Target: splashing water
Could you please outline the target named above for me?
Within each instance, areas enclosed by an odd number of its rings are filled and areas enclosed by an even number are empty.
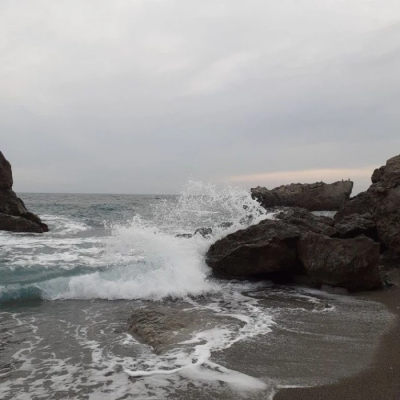
[[[177,298],[189,295],[197,295],[216,290],[219,286],[208,279],[210,272],[204,261],[205,253],[212,242],[229,233],[260,221],[268,216],[265,210],[254,200],[246,190],[227,186],[219,188],[214,185],[191,180],[186,185],[179,196],[165,196],[161,198],[133,196],[112,198],[117,205],[112,206],[99,202],[90,212],[91,220],[97,222],[91,226],[86,218],[87,208],[79,214],[74,208],[74,218],[64,215],[47,215],[51,230],[47,235],[23,235],[1,234],[0,239],[10,250],[0,267],[9,282],[0,283],[0,299],[11,299],[21,297],[39,297],[51,300],[62,299],[161,299],[168,296]],[[125,220],[109,218],[105,229],[99,230],[97,221],[103,217],[105,211],[115,210],[118,216],[129,207],[133,208],[132,216]],[[180,233],[193,233],[196,228],[212,228],[212,236],[205,238],[198,234],[188,239],[175,236]],[[75,208],[81,207],[79,198]],[[118,202],[124,199],[123,208]]]
[[[153,399],[172,398],[179,400],[194,398],[201,400],[242,398],[254,400],[272,399],[276,387],[283,384],[270,375],[274,357],[265,358],[274,326],[298,332],[310,326],[310,320],[318,313],[336,313],[335,307],[321,308],[325,301],[319,294],[299,293],[297,289],[283,293],[266,283],[224,282],[211,278],[204,256],[211,243],[229,233],[271,217],[245,190],[189,181],[179,196],[79,195],[32,195],[30,209],[46,215],[51,231],[45,235],[0,233],[0,322],[4,328],[0,333],[0,398],[7,400],[22,400],[28,398],[120,399],[125,398]],[[160,336],[158,319],[152,329],[148,316],[167,308],[167,328],[170,317],[188,321],[182,328],[167,330],[171,340],[161,354],[147,344],[143,338],[135,338],[127,334],[127,318],[144,309],[143,327]],[[359,303],[337,304],[340,320],[347,311],[349,326],[359,319],[360,344],[365,342],[365,326],[380,326],[363,320],[366,314]],[[193,234],[197,228],[212,228],[212,234],[207,237],[197,234],[190,237],[177,237],[176,234]],[[339,350],[349,354],[339,330]],[[329,348],[338,343],[334,336],[323,348]],[[297,319],[305,315],[307,323],[297,324]],[[374,315],[384,318],[383,310],[377,309]],[[38,299],[65,300],[71,301],[37,301]],[[348,346],[355,348],[352,335]],[[309,382],[294,380],[296,385]],[[330,338],[322,331],[321,335],[326,340]],[[316,319],[318,329],[323,325]],[[292,380],[283,383],[294,385]]]

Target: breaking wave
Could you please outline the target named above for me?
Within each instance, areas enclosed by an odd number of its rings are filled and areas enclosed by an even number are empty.
[[[219,289],[218,283],[209,279],[210,271],[205,262],[204,256],[211,243],[228,233],[255,223],[268,217],[265,210],[251,197],[248,191],[227,186],[222,187],[191,180],[186,185],[179,196],[169,196],[153,199],[137,208],[129,220],[115,222],[111,220],[106,221],[103,228],[93,227],[84,222],[84,212],[81,220],[75,217],[47,215],[43,218],[50,223],[50,233],[42,235],[1,233],[0,244],[5,250],[0,261],[2,276],[0,287],[0,301],[39,298],[48,300],[71,299],[161,299],[167,297],[181,298],[190,295],[198,295]],[[200,233],[187,238],[198,228],[212,228],[212,233],[205,238]],[[98,219],[102,218],[102,207],[98,211]]]

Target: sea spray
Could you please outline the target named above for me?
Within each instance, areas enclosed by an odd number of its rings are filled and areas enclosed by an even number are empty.
[[[209,280],[210,271],[205,262],[204,256],[210,244],[222,236],[255,223],[270,216],[244,189],[227,186],[219,187],[190,179],[179,196],[105,196],[103,202],[101,196],[81,196],[75,208],[71,207],[71,196],[67,196],[66,210],[71,210],[72,214],[54,215],[47,210],[45,216],[52,230],[45,235],[0,234],[0,241],[6,250],[4,254],[5,260],[1,267],[6,272],[8,282],[0,280],[0,300],[37,297],[50,300],[65,299],[160,299],[170,296],[177,298],[217,290],[218,284]],[[180,233],[192,233],[198,228],[212,228],[212,236],[205,238],[195,234],[191,239],[175,236]],[[115,213],[106,221],[105,228],[99,229],[98,222],[105,211]],[[56,204],[58,213],[63,209],[51,199],[51,205]],[[127,210],[132,209],[131,216],[127,217]],[[92,220],[97,221],[90,226]]]
[[[220,237],[271,216],[242,189],[216,186],[190,181],[180,196],[85,195],[26,195],[34,209],[46,214],[52,229],[45,235],[0,233],[0,297],[1,350],[0,355],[0,397],[5,400],[22,400],[28,398],[118,399],[123,398],[155,399],[170,398],[179,400],[240,399],[262,400],[272,396],[276,387],[311,384],[309,378],[298,379],[299,372],[311,369],[314,380],[327,361],[324,355],[319,358],[304,345],[305,351],[292,370],[290,360],[298,351],[292,338],[319,340],[321,345],[314,348],[333,349],[339,368],[329,368],[338,372],[345,363],[340,357],[352,357],[346,365],[359,365],[371,342],[366,343],[365,330],[369,331],[368,340],[373,341],[386,315],[382,308],[363,310],[361,301],[347,305],[329,297],[329,308],[321,294],[301,292],[297,289],[279,288],[267,283],[220,281],[211,276],[204,259],[208,246]],[[190,322],[173,330],[166,319],[167,342],[160,352],[142,337],[127,335],[127,321],[141,310],[144,314],[143,329],[149,329],[151,310],[169,309],[166,315]],[[193,233],[198,228],[212,228],[212,236],[175,237],[181,233]],[[338,333],[326,335],[326,322],[334,316],[330,326]],[[160,326],[156,321],[151,331],[159,338]],[[303,360],[312,353],[313,363]],[[320,323],[319,314],[324,314],[324,324]],[[108,220],[106,230],[100,223]],[[344,321],[346,332],[339,328]],[[279,358],[283,364],[275,362]]]

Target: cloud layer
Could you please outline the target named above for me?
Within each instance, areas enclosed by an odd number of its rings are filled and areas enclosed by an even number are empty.
[[[386,159],[400,152],[400,86],[398,76],[400,68],[400,4],[393,0],[305,0],[301,1],[239,0],[138,0],[34,1],[13,0],[0,3],[0,79],[0,121],[1,149],[13,165],[16,191],[152,193],[175,193],[189,176],[212,182],[232,182],[247,187],[254,184],[273,185],[300,180],[354,179],[361,191],[367,184],[370,166],[383,164]],[[338,171],[336,176],[325,171]]]

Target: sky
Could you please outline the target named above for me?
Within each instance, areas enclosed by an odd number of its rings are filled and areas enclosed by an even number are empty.
[[[349,179],[355,180],[355,193],[368,187],[373,169],[400,152],[400,2],[396,0],[18,0],[1,0],[0,8],[0,149],[13,166],[14,190],[21,192],[126,193],[177,193],[189,178],[247,188],[260,185],[272,188],[281,184]]]

